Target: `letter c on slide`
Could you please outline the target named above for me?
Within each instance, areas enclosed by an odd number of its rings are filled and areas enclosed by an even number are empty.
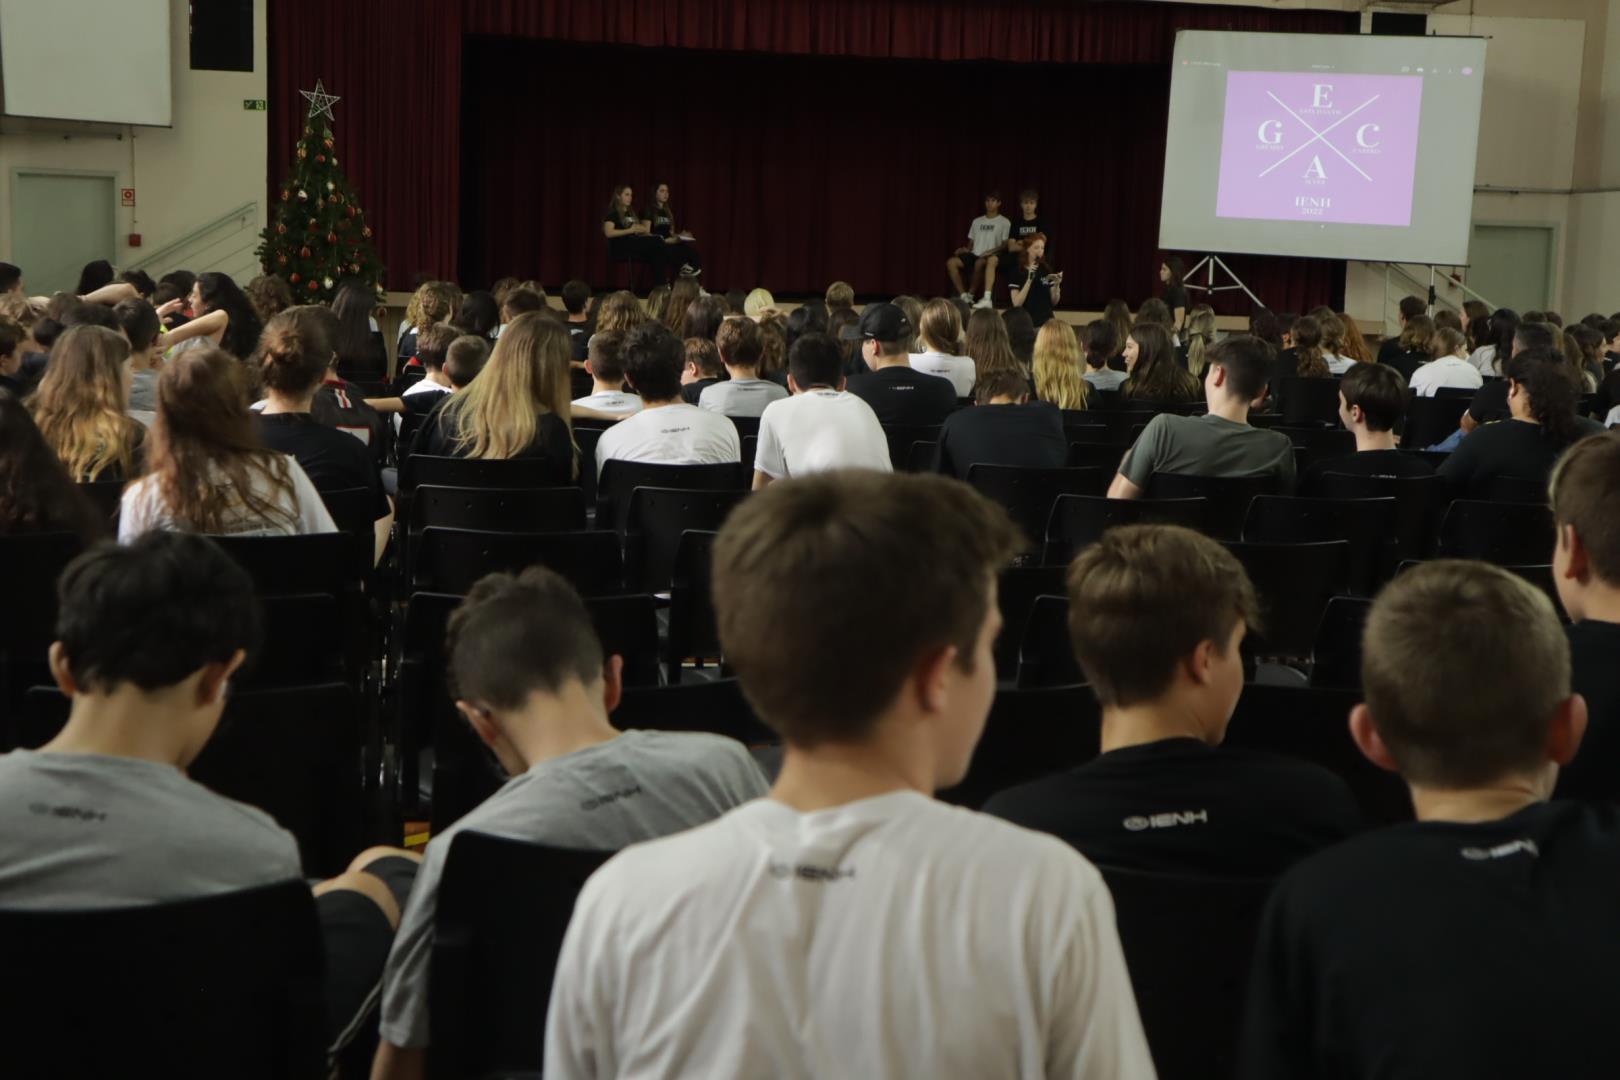
[[[1313,108],[1331,108],[1332,104],[1328,97],[1333,88],[1331,84],[1314,84]]]
[[[1368,141],[1368,132],[1381,133],[1381,125],[1373,122],[1359,126],[1356,133],[1356,141],[1359,146],[1365,148],[1375,148],[1381,145],[1381,141]]]
[[[1281,141],[1281,122],[1277,120],[1263,121],[1258,130],[1258,137],[1260,142],[1267,145],[1278,145]]]

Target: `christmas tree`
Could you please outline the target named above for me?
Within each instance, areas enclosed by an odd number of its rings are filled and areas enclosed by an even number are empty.
[[[357,279],[380,293],[383,268],[371,244],[372,232],[334,153],[331,105],[340,99],[326,93],[319,79],[315,91],[299,91],[311,103],[291,175],[281,185],[270,225],[261,234],[261,242],[256,252],[265,271],[286,279],[299,303],[330,302],[342,280]]]

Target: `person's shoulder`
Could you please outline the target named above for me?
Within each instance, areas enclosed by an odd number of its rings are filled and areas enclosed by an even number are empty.
[[[1325,794],[1342,795],[1347,799],[1351,798],[1349,787],[1339,775],[1318,764],[1298,758],[1263,750],[1223,745],[1215,749],[1212,759],[1217,768],[1234,773],[1242,772],[1245,776],[1294,785],[1299,793],[1309,795]]]
[[[753,757],[742,743],[728,736],[703,732],[671,732],[637,729],[624,733],[633,737],[627,741],[630,748],[658,766],[688,776],[693,769],[706,767],[731,769],[743,764],[757,770]]]

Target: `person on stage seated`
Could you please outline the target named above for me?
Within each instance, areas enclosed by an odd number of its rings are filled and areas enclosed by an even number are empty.
[[[1006,250],[1009,255],[1019,255],[1024,251],[1031,237],[1037,234],[1044,236],[1049,235],[1043,217],[1038,213],[1039,201],[1039,194],[1034,188],[1025,188],[1019,193],[1020,214],[1012,220]]]
[[[1225,338],[1210,350],[1203,384],[1209,413],[1194,417],[1163,413],[1155,416],[1127,453],[1107,493],[1110,498],[1144,498],[1155,472],[1221,477],[1275,476],[1279,493],[1291,490],[1295,479],[1295,460],[1290,439],[1282,433],[1251,427],[1247,421],[1251,405],[1265,390],[1271,359],[1269,346],[1246,334]],[[1162,328],[1141,326],[1132,331],[1132,342],[1145,332],[1165,343]],[[1173,370],[1190,379],[1171,360]]]
[[[714,464],[741,461],[741,444],[735,425],[726,417],[700,409],[682,398],[681,374],[685,355],[681,340],[663,324],[648,322],[627,334],[622,350],[626,380],[643,401],[642,409],[603,432],[596,449],[598,470],[606,461],[616,459],[667,464]]]
[[[1006,368],[990,372],[979,380],[977,405],[952,412],[942,427],[938,445],[938,472],[965,480],[972,465],[979,464],[1033,468],[1060,468],[1065,464],[1068,448],[1060,411],[1050,402],[1031,400],[1028,380],[1018,371]]]
[[[1145,525],[1114,528],[1077,557],[1068,572],[1069,634],[1076,658],[1102,708],[1100,756],[1083,766],[1003,791],[985,803],[985,812],[1064,839],[1097,865],[1148,872],[1206,877],[1269,877],[1358,830],[1361,814],[1345,782],[1318,765],[1279,755],[1220,746],[1245,684],[1240,644],[1258,617],[1258,600],[1242,565],[1216,541],[1178,526]],[[1190,818],[1171,828],[1133,828],[1168,809]]]
[[[1282,878],[1265,906],[1248,985],[1248,1012],[1237,1074],[1247,1080],[1297,1080],[1308,1077],[1432,1080],[1442,1077],[1609,1077],[1620,1075],[1620,1044],[1612,1034],[1620,959],[1620,810],[1610,803],[1548,802],[1561,769],[1576,759],[1588,721],[1587,703],[1571,689],[1570,645],[1546,594],[1507,570],[1481,562],[1446,560],[1424,563],[1397,576],[1379,595],[1366,622],[1362,661],[1363,700],[1348,717],[1351,738],[1372,764],[1399,773],[1411,792],[1416,822],[1367,832],[1303,861]]]
[[[1339,381],[1339,415],[1345,429],[1354,433],[1357,453],[1319,461],[1308,468],[1299,484],[1299,493],[1304,496],[1320,495],[1324,476],[1331,473],[1393,478],[1430,476],[1434,470],[1426,460],[1398,449],[1398,439],[1394,429],[1406,412],[1407,396],[1405,383],[1393,367],[1378,363],[1358,363]]]
[[[602,232],[608,243],[610,260],[614,262],[642,262],[652,269],[655,280],[665,280],[669,265],[667,247],[662,239],[652,235],[652,225],[641,218],[633,206],[633,189],[627,184],[614,185],[602,222]]]
[[[696,247],[696,238],[690,232],[678,229],[670,202],[670,186],[666,181],[654,185],[654,201],[643,222],[650,227],[650,235],[660,240],[665,246],[664,260],[667,267],[676,268],[681,276],[695,277],[701,274],[701,260]]]
[[[731,417],[759,417],[768,405],[789,396],[788,391],[774,382],[759,377],[763,348],[760,330],[757,324],[743,316],[730,316],[723,321],[715,337],[715,347],[729,378],[709,385],[702,391],[698,403],[701,408]]]
[[[985,213],[971,221],[968,234],[968,245],[957,249],[947,261],[946,268],[952,284],[961,298],[970,304],[974,303],[974,293],[982,283],[983,295],[976,307],[991,308],[997,258],[1006,250],[1005,246],[1011,230],[1011,220],[1000,213],[1001,199],[999,191],[992,190],[984,196]],[[971,275],[965,286],[962,272],[968,259],[973,259]]]
[[[624,390],[624,366],[622,352],[625,335],[622,331],[600,331],[590,337],[586,367],[593,380],[593,394],[573,400],[574,410],[585,409],[617,416],[625,416],[640,411],[642,404],[640,397]]]

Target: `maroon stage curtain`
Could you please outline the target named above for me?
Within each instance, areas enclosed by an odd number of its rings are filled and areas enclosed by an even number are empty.
[[[270,0],[270,191],[273,199],[304,119],[300,90],[319,77],[338,95],[337,150],[374,225],[390,288],[409,288],[424,277],[542,270],[548,283],[584,269],[606,281],[598,224],[606,187],[621,175],[643,189],[660,170],[677,186],[677,210],[702,238],[712,286],[749,278],[783,292],[824,288],[827,268],[877,292],[944,289],[941,261],[976,210],[981,186],[1039,183],[1059,238],[1052,255],[1068,270],[1066,305],[1095,289],[1136,298],[1152,289],[1168,66],[1176,28],[1335,32],[1354,29],[1344,13],[1037,0],[990,4],[929,0],[357,0],[337,6],[313,0]],[[975,97],[965,66],[932,66],[921,80],[949,87],[925,100],[861,96],[854,69],[802,68],[804,84],[789,87],[780,74],[793,59],[834,66],[880,60],[1039,62],[1027,117],[1001,101],[1017,72]],[[1342,264],[1249,257],[1228,260],[1274,308],[1300,308],[1329,297]],[[565,85],[542,72],[485,70],[483,37],[524,38],[575,79]],[[579,59],[595,45],[715,49],[711,56],[620,53],[615,68],[583,70]],[[873,130],[887,131],[889,157],[918,164],[908,177],[860,164]],[[589,130],[580,114],[649,134],[638,147],[616,145],[606,130]],[[747,83],[715,81],[716,64],[763,63],[764,71]],[[985,153],[968,138],[964,122],[989,114],[994,147]],[[809,108],[817,87],[842,100],[841,113]],[[662,82],[646,80],[642,64],[669,64]],[[852,245],[841,235],[846,224],[870,242]],[[463,97],[463,41],[472,53]],[[1051,78],[1066,87],[1060,94],[1040,89]],[[481,96],[503,86],[518,98]],[[697,101],[692,86],[718,97]]]

